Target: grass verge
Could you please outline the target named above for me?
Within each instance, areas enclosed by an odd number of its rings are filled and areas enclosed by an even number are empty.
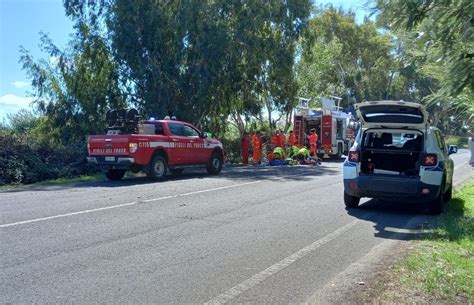
[[[88,182],[96,181],[102,179],[103,179],[103,174],[99,174],[82,176],[71,178],[62,178],[47,180],[31,184],[12,184],[8,185],[0,186],[0,192],[10,191],[12,190],[27,189],[42,186],[59,185],[71,183]]]
[[[399,278],[399,282],[395,285],[397,292],[386,290],[381,299],[390,302],[406,302],[410,300],[416,300],[424,302],[470,304],[474,303],[474,179],[470,179],[460,191],[456,192],[454,198],[449,202],[446,212],[437,218],[432,233],[424,240],[402,261],[394,269],[391,278]]]

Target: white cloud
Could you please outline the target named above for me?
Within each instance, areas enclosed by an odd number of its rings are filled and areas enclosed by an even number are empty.
[[[29,86],[29,83],[22,81],[16,81],[12,83],[13,86],[19,89],[24,88]]]
[[[8,107],[25,108],[29,108],[32,101],[32,97],[23,97],[12,94],[7,94],[0,97],[0,107]]]
[[[0,97],[0,122],[6,119],[7,115],[10,114],[15,113],[22,109],[32,110],[31,109],[30,105],[33,99],[33,98],[29,97],[25,97],[17,96],[13,94],[7,94]]]

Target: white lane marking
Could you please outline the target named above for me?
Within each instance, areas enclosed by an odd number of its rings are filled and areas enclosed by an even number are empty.
[[[332,232],[318,240],[294,253],[259,273],[253,276],[223,293],[213,298],[204,304],[222,304],[231,301],[242,293],[249,290],[292,264],[303,258],[320,247],[336,238],[349,230],[362,220],[356,219],[349,223]],[[370,212],[360,217],[365,220],[366,218],[376,214],[375,212]]]
[[[94,209],[87,210],[69,213],[40,218],[11,223],[5,224],[0,225],[0,228],[4,228],[14,226],[31,223],[53,219],[67,217],[82,214],[89,213],[111,209],[134,205],[140,203],[137,201],[133,202]],[[141,201],[142,202],[150,202],[164,200],[173,198],[187,196],[202,193],[231,188],[260,183],[264,181],[262,179],[257,181],[249,182],[227,186],[197,191],[181,194],[150,199]]]
[[[104,210],[117,208],[121,207],[134,205],[138,203],[139,202],[130,202],[132,203],[128,203],[117,205],[105,207],[94,209],[87,210],[75,212],[64,214],[57,215],[46,217],[29,220],[12,223],[4,224],[0,225],[0,228],[2,228],[14,226],[19,225],[36,222],[53,219],[65,217],[82,214],[100,211]]]
[[[173,198],[179,197],[192,195],[202,193],[231,188],[248,185],[255,184],[263,182],[263,180],[259,180],[257,181],[249,182],[227,186],[220,187],[204,190],[189,192],[190,193],[179,194],[163,197],[145,200],[142,201],[144,202],[151,202],[156,201]]]

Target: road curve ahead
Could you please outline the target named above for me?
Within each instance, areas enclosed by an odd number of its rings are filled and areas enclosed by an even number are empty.
[[[422,207],[405,204],[367,201],[357,210],[346,210],[342,201],[341,162],[324,162],[321,167],[262,167],[226,168],[220,176],[213,177],[200,173],[188,174],[159,183],[152,183],[142,178],[132,178],[117,182],[104,181],[73,186],[56,186],[0,194],[1,281],[0,303],[243,303],[276,303],[305,302],[332,279],[387,240],[403,240],[419,238],[419,234],[406,229],[415,228],[432,218]],[[468,153],[462,150],[454,157],[457,183],[472,175],[473,171],[467,164]]]

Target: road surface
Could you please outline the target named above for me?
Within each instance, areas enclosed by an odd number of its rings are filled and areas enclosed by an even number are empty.
[[[67,186],[51,186],[0,194],[1,274],[0,303],[243,303],[298,303],[312,300],[323,292],[329,283],[386,242],[419,238],[416,228],[433,218],[420,206],[364,200],[361,209],[345,210],[342,198],[341,162],[325,162],[322,167],[252,167],[226,168],[221,175],[212,177],[202,173],[188,174],[159,183],[152,183],[143,178],[131,178],[118,182],[104,181]],[[455,182],[460,183],[474,173],[467,163],[468,152],[461,150],[453,158],[455,162]],[[391,254],[384,250],[377,257]]]

